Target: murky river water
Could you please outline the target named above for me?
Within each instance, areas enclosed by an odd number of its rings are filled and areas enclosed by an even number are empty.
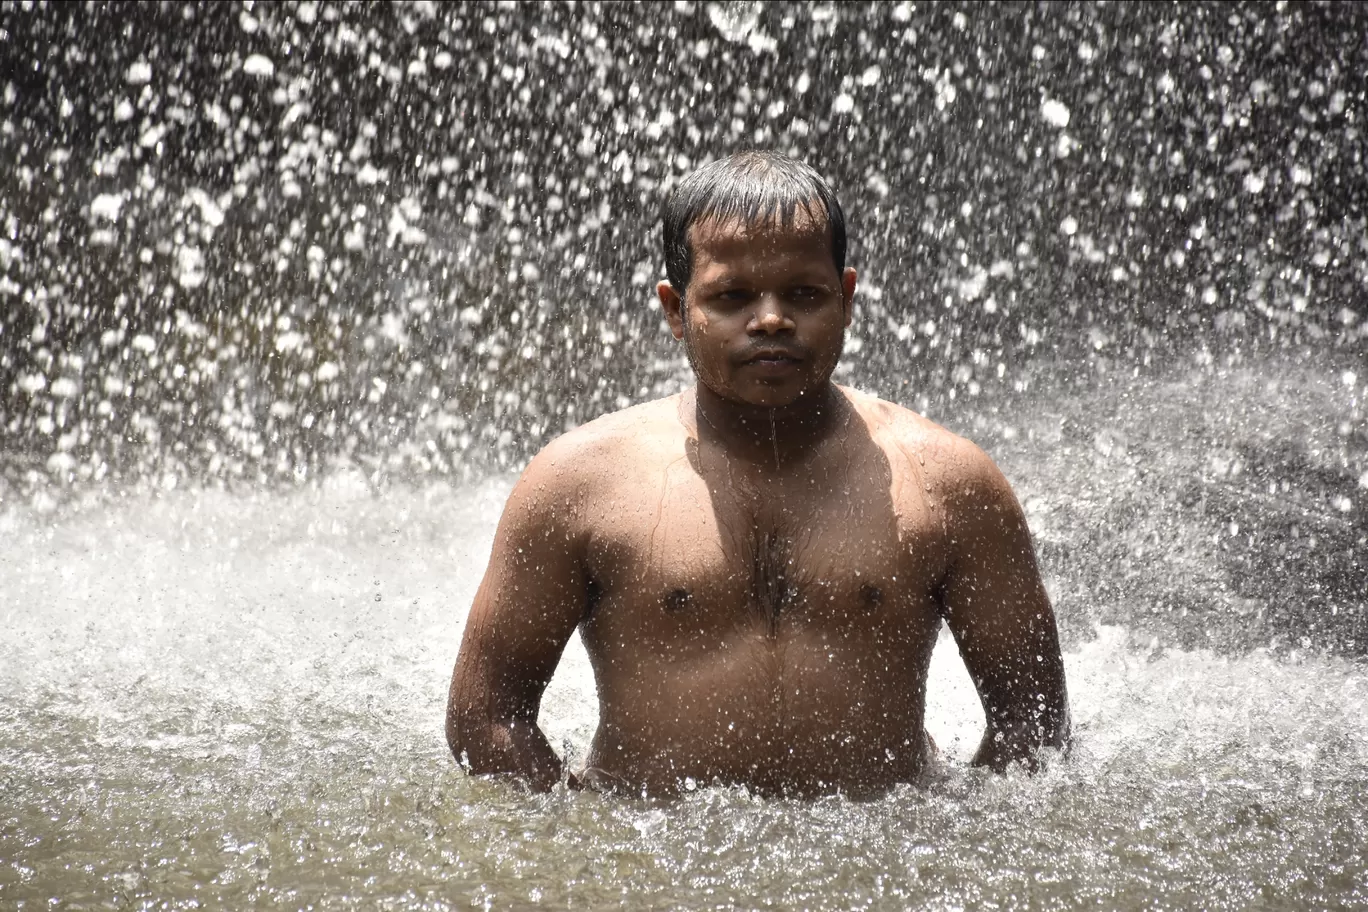
[[[305,491],[243,494],[211,490],[130,493],[48,511],[10,502],[0,513],[0,693],[0,905],[10,908],[899,908],[1319,908],[1368,906],[1368,670],[1340,640],[1303,646],[1267,626],[1279,613],[1272,539],[1245,579],[1269,584],[1269,600],[1230,595],[1229,517],[1201,518],[1254,472],[1222,470],[1221,453],[1290,447],[1319,462],[1276,488],[1285,508],[1347,536],[1338,547],[1363,556],[1362,486],[1324,487],[1330,467],[1362,458],[1362,391],[1336,368],[1231,368],[1178,367],[1150,378],[1093,378],[1086,393],[1054,392],[980,430],[1026,501],[1063,625],[1078,747],[1043,775],[994,777],[966,767],[983,722],[973,690],[948,638],[936,650],[927,725],[945,752],[933,782],[866,803],[762,801],[735,790],[705,790],[662,804],[571,793],[531,796],[508,784],[463,777],[448,756],[440,728],[445,685],[509,479],[464,488],[395,486],[377,496],[362,476],[339,472]],[[542,722],[554,743],[582,757],[597,716],[591,676],[579,643],[573,643],[543,704]],[[1165,637],[1145,625],[1158,594],[1169,593]],[[1277,527],[1281,514],[1266,504],[1244,526]],[[1205,484],[1205,501],[1182,506],[1192,483]],[[1363,609],[1341,593],[1337,616]],[[1126,403],[1116,416],[1099,402]]]
[[[35,4],[0,2],[0,721],[0,908],[931,908],[1278,909],[1368,907],[1368,280],[1364,199],[1365,19],[1354,4],[505,3]],[[925,411],[994,454],[1021,495],[1060,621],[1078,742],[1074,755],[1033,779],[968,770],[983,716],[951,642],[934,656],[927,725],[945,752],[933,782],[866,803],[766,801],[706,788],[668,805],[559,792],[545,797],[459,774],[440,732],[447,679],[500,509],[517,465],[564,426],[676,388],[688,369],[650,297],[659,268],[657,209],[668,188],[703,161],[751,145],[799,154],[839,187],[861,280],[844,378]],[[542,706],[553,744],[582,758],[597,716],[588,663],[574,642]]]

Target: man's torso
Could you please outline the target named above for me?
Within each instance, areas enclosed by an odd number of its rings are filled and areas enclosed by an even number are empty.
[[[942,430],[910,413],[848,390],[849,413],[831,438],[795,465],[749,467],[726,458],[706,434],[695,436],[684,428],[678,397],[619,413],[600,429],[594,482],[573,509],[583,534],[583,561],[590,585],[590,611],[580,629],[595,672],[602,707],[587,776],[591,784],[668,792],[683,782],[744,784],[765,793],[867,792],[915,778],[927,759],[923,720],[926,670],[939,625],[938,594],[949,552],[943,518],[923,456]]]

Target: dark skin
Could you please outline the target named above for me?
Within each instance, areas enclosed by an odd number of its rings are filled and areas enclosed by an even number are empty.
[[[509,498],[455,666],[446,731],[453,753],[475,774],[511,774],[544,791],[562,779],[561,762],[536,725],[540,698],[570,637],[579,629],[595,673],[601,720],[585,767],[570,783],[640,794],[672,794],[684,783],[740,785],[766,795],[875,794],[919,777],[934,752],[923,726],[927,669],[939,626],[948,623],[983,703],[988,726],[973,762],[999,771],[1017,762],[1034,769],[1041,747],[1065,747],[1069,736],[1068,703],[1054,617],[1040,579],[1024,516],[1007,482],[981,449],[907,410],[831,383],[857,286],[855,270],[836,271],[824,214],[800,209],[792,225],[705,221],[692,227],[693,271],[685,299],[667,282],[657,290],[673,335],[684,343],[699,383],[682,394],[605,416],[554,441],[531,462]]]

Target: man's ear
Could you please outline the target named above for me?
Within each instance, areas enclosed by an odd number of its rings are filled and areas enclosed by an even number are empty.
[[[845,325],[850,327],[853,317],[853,299],[857,282],[857,274],[855,268],[847,267],[843,272],[841,279],[842,291],[845,313]]]
[[[677,340],[682,340],[684,335],[683,298],[668,281],[660,281],[657,286],[657,294],[673,337]]]

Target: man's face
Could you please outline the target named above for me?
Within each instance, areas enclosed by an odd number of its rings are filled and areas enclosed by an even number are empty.
[[[822,214],[815,218],[800,206],[791,226],[710,220],[695,224],[690,231],[694,267],[684,301],[668,282],[657,288],[674,336],[682,340],[699,381],[721,397],[737,403],[767,407],[785,406],[826,386],[842,350],[845,326],[849,325],[856,275],[852,268],[839,274],[832,259],[830,231]]]

